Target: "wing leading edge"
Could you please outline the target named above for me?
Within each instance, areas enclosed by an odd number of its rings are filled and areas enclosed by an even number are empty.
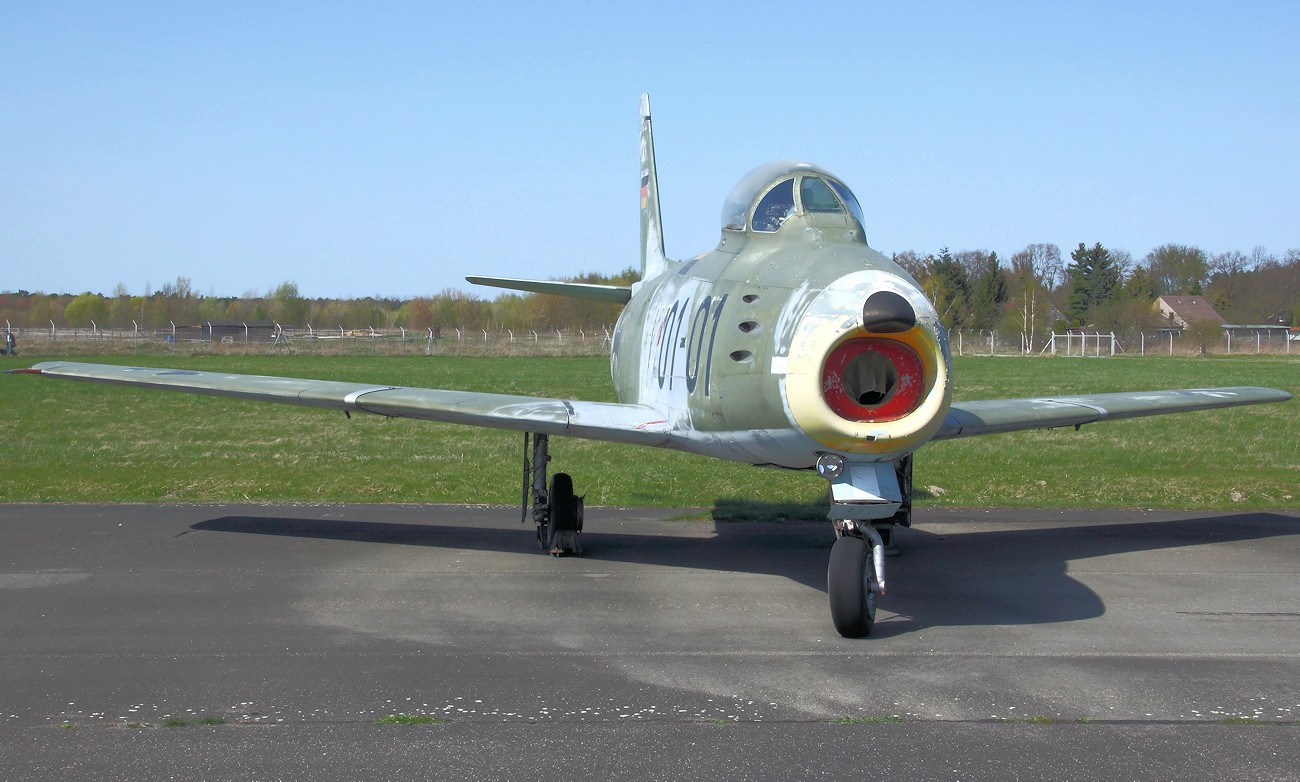
[[[953,403],[943,425],[933,439],[940,440],[1029,429],[1074,426],[1100,421],[1264,403],[1281,402],[1292,398],[1290,393],[1276,389],[1261,387],[1225,387],[1217,388],[1108,393],[1068,396],[974,401]]]
[[[268,376],[232,374],[172,369],[132,367],[73,362],[42,362],[25,371],[62,378],[281,403],[487,427],[652,446],[670,446],[669,426],[660,412],[648,406],[461,391]]]

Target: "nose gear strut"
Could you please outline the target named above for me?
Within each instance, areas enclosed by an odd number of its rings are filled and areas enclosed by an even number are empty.
[[[892,548],[892,532],[895,524],[909,525],[911,504],[911,455],[906,456],[894,463],[850,463],[837,454],[829,453],[818,459],[817,470],[830,484],[832,500],[830,514],[836,538],[831,550],[827,573],[828,595],[834,625],[843,637],[860,638],[869,634],[875,621],[877,599],[885,594],[885,558]]]

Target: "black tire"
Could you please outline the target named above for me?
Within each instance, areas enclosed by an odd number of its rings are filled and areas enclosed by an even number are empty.
[[[578,530],[577,502],[573,490],[573,483],[570,475],[563,473],[556,473],[551,479],[548,494],[548,502],[550,510],[547,528],[547,539],[543,548],[552,549],[555,545],[557,532]]]
[[[869,634],[874,623],[876,596],[869,588],[868,583],[874,576],[874,566],[870,547],[862,537],[846,536],[837,540],[832,548],[828,568],[828,592],[832,618],[836,630],[845,638],[862,638]]]

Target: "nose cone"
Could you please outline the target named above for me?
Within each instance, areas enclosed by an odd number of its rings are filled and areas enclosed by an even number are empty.
[[[946,338],[934,307],[911,281],[886,269],[864,268],[840,277],[804,305],[791,336],[783,390],[786,408],[793,427],[803,432],[819,449],[886,460],[915,449],[932,437],[941,426],[951,402]]]
[[[890,334],[906,332],[916,326],[916,313],[910,302],[900,294],[886,290],[880,290],[870,294],[863,307],[863,327],[867,332]]]

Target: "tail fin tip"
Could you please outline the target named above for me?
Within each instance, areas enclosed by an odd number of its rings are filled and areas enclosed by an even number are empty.
[[[643,93],[640,98],[640,132],[641,154],[640,178],[641,218],[641,280],[656,276],[666,270],[668,263],[665,256],[650,110],[648,93]]]

